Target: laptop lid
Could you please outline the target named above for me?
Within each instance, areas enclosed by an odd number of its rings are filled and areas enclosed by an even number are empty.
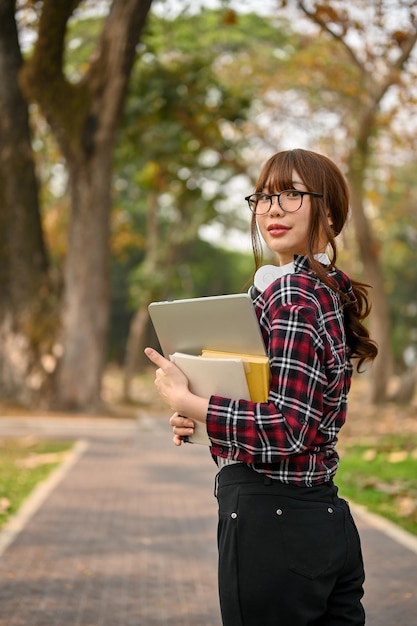
[[[265,347],[251,297],[245,293],[158,302],[154,302],[149,305],[148,310],[165,358],[177,351],[191,354],[200,354],[203,349],[252,354],[262,356],[266,354]]]

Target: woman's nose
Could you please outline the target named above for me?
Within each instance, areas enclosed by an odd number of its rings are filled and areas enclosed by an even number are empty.
[[[275,196],[271,198],[271,204],[270,213],[276,215],[283,215],[284,213],[278,201],[278,197]]]

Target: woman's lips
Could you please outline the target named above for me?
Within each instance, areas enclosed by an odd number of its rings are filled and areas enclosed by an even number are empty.
[[[273,236],[280,236],[284,234],[290,230],[290,228],[285,226],[281,224],[271,224],[268,228],[268,233],[272,235]]]

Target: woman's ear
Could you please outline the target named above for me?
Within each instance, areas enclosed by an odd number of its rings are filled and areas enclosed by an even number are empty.
[[[330,211],[328,211],[326,215],[327,216],[327,220],[330,227],[333,228],[333,219],[330,213]]]

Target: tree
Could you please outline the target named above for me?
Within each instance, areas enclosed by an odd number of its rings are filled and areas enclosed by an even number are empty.
[[[134,274],[134,299],[137,309],[132,319],[127,344],[125,370],[125,398],[129,397],[132,378],[136,370],[148,321],[147,305],[153,300],[164,297],[195,295],[192,283],[188,294],[184,293],[184,284],[178,286],[178,275],[187,263],[187,252],[190,242],[198,241],[200,228],[218,216],[217,203],[223,194],[222,184],[234,175],[239,164],[233,144],[222,137],[219,120],[242,118],[249,102],[245,95],[239,97],[217,82],[210,65],[210,56],[206,53],[204,61],[197,52],[192,56],[161,60],[156,56],[138,71],[127,110],[128,118],[126,135],[133,145],[137,145],[138,136],[142,138],[143,152],[135,157],[135,183],[147,190],[145,226],[146,234],[143,259]],[[146,97],[133,97],[137,90],[141,94],[146,84]],[[223,220],[230,223],[233,215],[231,211]],[[125,165],[127,170],[131,167],[131,162]]]
[[[51,349],[45,327],[53,324],[51,294],[48,271],[48,260],[43,238],[38,201],[38,187],[32,154],[28,109],[20,88],[18,77],[22,62],[14,13],[14,0],[1,0],[0,5],[0,165],[0,392],[2,396],[23,402],[29,402],[47,377],[40,356]]]
[[[401,123],[401,116],[409,121],[416,104],[414,89],[416,69],[415,48],[417,37],[415,3],[404,0],[397,4],[383,0],[370,3],[358,0],[348,5],[342,1],[322,2],[317,1],[291,3],[283,2],[275,17],[292,16],[295,31],[289,42],[282,42],[280,34],[274,38],[279,48],[271,51],[266,39],[266,73],[258,63],[257,72],[251,72],[259,58],[245,65],[246,75],[256,80],[259,87],[258,99],[260,104],[253,112],[261,111],[264,125],[253,124],[251,143],[263,153],[270,144],[273,150],[294,145],[299,139],[336,157],[344,168],[351,187],[353,223],[365,280],[372,284],[373,312],[371,316],[371,333],[379,345],[379,355],[371,370],[371,401],[382,402],[386,395],[392,360],[390,316],[382,259],[383,242],[379,239],[368,216],[369,192],[375,170],[392,163],[394,153],[400,160],[416,141],[414,125]],[[231,71],[238,75],[241,57],[232,64]],[[271,72],[271,52],[278,66]],[[409,108],[410,116],[404,113],[405,106]]]
[[[126,96],[129,78],[136,55],[136,47],[149,10],[152,0],[113,0],[86,71],[82,77],[75,81],[65,76],[65,47],[68,22],[80,4],[80,0],[44,0],[41,7],[37,37],[33,51],[23,66],[21,78],[27,100],[38,103],[56,138],[67,164],[71,202],[71,215],[65,273],[65,288],[62,312],[62,354],[57,371],[56,399],[58,406],[68,409],[96,410],[99,405],[101,378],[105,362],[108,321],[108,305],[109,221],[111,202],[112,156],[117,136],[118,126]]]
[[[380,216],[375,221],[375,230],[379,236],[384,238],[383,257],[386,289],[389,299],[395,369],[398,379],[398,383],[394,392],[388,399],[406,404],[412,401],[417,383],[417,277],[415,269],[417,265],[417,188],[415,184],[417,169],[415,160],[389,172],[381,172],[378,189],[379,195]]]
[[[173,21],[154,17],[149,21],[143,40],[143,60],[132,79],[130,95],[125,114],[124,141],[119,145],[116,178],[127,182],[122,187],[135,196],[134,212],[141,212],[146,239],[142,248],[144,256],[132,274],[132,298],[137,308],[132,318],[127,343],[125,369],[125,398],[129,397],[132,378],[138,367],[142,353],[143,339],[148,323],[147,305],[154,299],[197,296],[197,286],[193,279],[194,269],[190,255],[192,245],[198,245],[201,227],[215,220],[236,229],[241,225],[248,230],[248,220],[242,220],[237,209],[243,205],[243,193],[235,207],[222,211],[221,204],[227,185],[237,174],[246,175],[246,165],[238,150],[245,142],[241,129],[254,94],[253,86],[224,79],[218,68],[222,63],[222,57],[244,47],[247,38],[243,32],[224,22],[224,11],[204,11],[196,15],[181,15]],[[138,199],[137,186],[148,191],[146,206]],[[142,151],[138,154],[136,148],[140,136]],[[231,139],[222,131],[227,124]],[[261,24],[262,20],[254,15],[253,23]],[[247,18],[245,28],[250,30],[250,22]]]
[[[320,28],[322,36],[330,38],[345,56],[351,72],[350,81],[345,72],[343,89],[331,73],[331,84],[327,83],[327,90],[334,92],[339,88],[340,98],[336,99],[342,110],[339,119],[345,130],[347,149],[344,154],[351,191],[351,205],[356,238],[366,278],[372,286],[373,313],[371,319],[371,331],[379,347],[379,354],[372,369],[371,402],[383,402],[386,397],[389,377],[392,372],[392,353],[390,341],[389,310],[381,261],[381,248],[366,213],[366,186],[368,174],[375,157],[375,149],[381,129],[391,123],[395,111],[389,115],[389,105],[384,98],[395,89],[399,92],[406,90],[407,78],[415,73],[415,63],[410,63],[417,40],[417,17],[414,11],[414,3],[401,1],[395,21],[392,14],[392,4],[383,0],[374,3],[356,2],[358,10],[354,14],[346,4],[336,1],[327,3],[298,1],[297,5],[304,15]],[[415,98],[409,94],[409,98],[413,103]]]

